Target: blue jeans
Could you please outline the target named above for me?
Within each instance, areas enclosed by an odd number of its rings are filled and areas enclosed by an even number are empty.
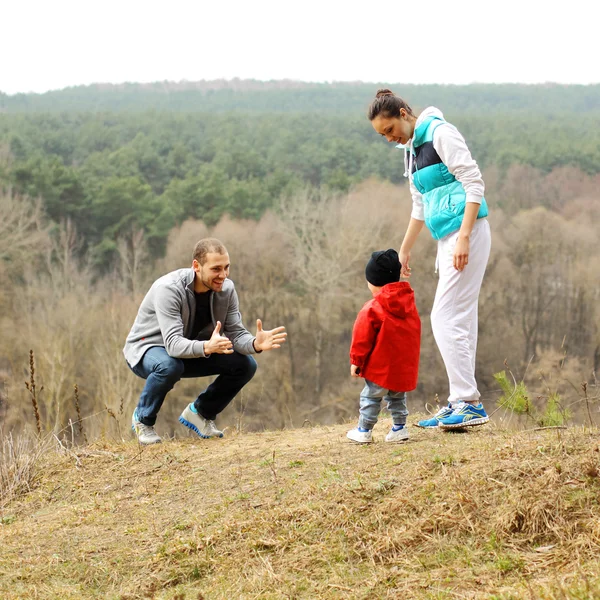
[[[360,406],[359,427],[371,430],[377,422],[381,407],[381,401],[383,397],[386,400],[388,409],[391,413],[394,425],[405,425],[408,414],[405,392],[394,392],[381,387],[365,379],[365,386],[360,395]]]
[[[194,405],[198,413],[206,419],[214,420],[219,413],[223,411],[235,396],[253,377],[257,368],[257,364],[253,357],[237,353],[229,354],[213,354],[207,358],[180,359],[171,357],[163,347],[156,346],[147,350],[139,363],[130,369],[137,375],[147,381],[141,394],[137,408],[137,419],[145,425],[153,426],[165,398],[167,394],[181,378],[194,378],[215,375],[219,375],[195,400]]]

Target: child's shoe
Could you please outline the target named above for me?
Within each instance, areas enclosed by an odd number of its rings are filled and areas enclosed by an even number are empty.
[[[409,434],[406,426],[398,426],[394,425],[386,436],[385,441],[388,442],[400,442],[405,441],[409,439]]]
[[[347,433],[347,438],[353,441],[361,444],[366,443],[370,443],[373,441],[372,436],[372,430],[365,429],[360,427],[355,428]]]

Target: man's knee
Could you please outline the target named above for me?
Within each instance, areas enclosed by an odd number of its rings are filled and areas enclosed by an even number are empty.
[[[234,372],[240,376],[244,376],[247,381],[251,380],[256,372],[258,366],[255,360],[252,356],[239,354],[235,353],[237,354],[231,355],[236,357],[235,362]]]
[[[173,381],[178,381],[182,377],[184,370],[184,364],[182,360],[170,356],[166,356],[157,364],[154,370],[155,372],[166,379]]]

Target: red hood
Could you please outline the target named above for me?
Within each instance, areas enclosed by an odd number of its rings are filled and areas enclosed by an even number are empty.
[[[408,282],[397,282],[385,285],[380,293],[375,297],[375,301],[379,303],[385,311],[395,316],[402,318],[415,311],[414,291]]]

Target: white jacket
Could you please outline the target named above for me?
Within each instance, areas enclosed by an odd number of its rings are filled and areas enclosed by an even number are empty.
[[[450,172],[463,186],[466,196],[466,202],[481,204],[485,188],[480,169],[471,154],[462,135],[452,124],[446,122],[436,128],[433,135],[433,145],[440,158]],[[412,138],[406,146],[399,144],[397,148],[404,148],[405,174],[409,179],[410,189],[413,201],[413,208],[411,217],[421,221],[425,221],[422,196],[413,184],[412,176],[413,146]],[[435,115],[443,119],[443,113],[435,107],[427,107],[419,116],[416,121],[415,128],[427,117]]]

